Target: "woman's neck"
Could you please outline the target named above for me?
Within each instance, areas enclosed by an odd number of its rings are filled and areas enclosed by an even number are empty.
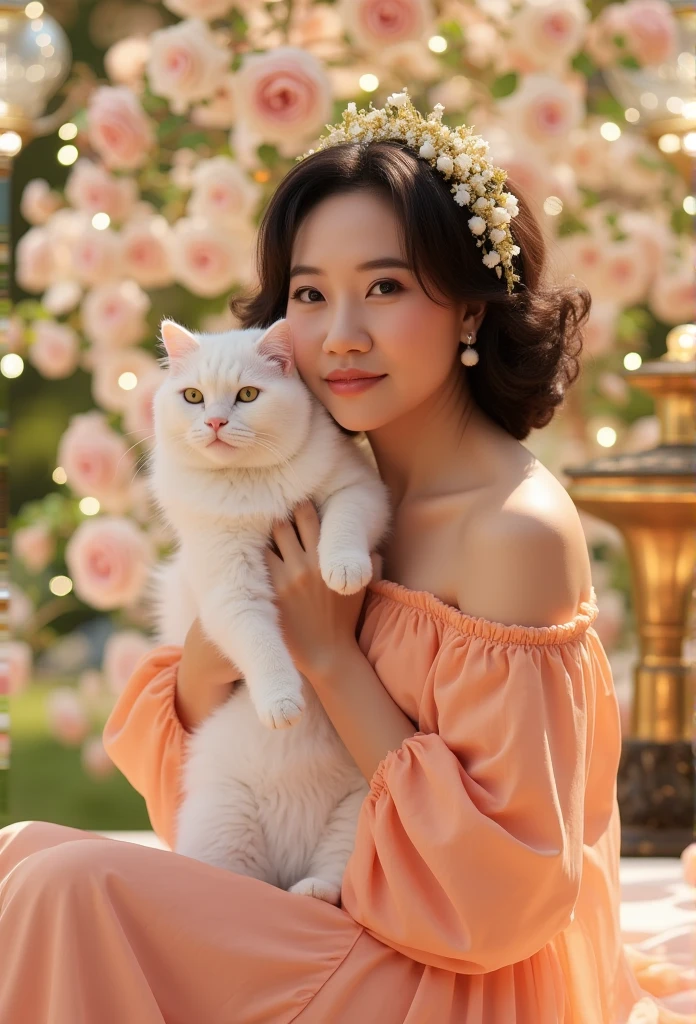
[[[499,429],[477,406],[470,391],[460,379],[406,414],[367,435],[381,476],[390,491],[394,508],[440,494],[455,487],[460,490],[478,486],[490,478],[490,469],[483,457],[485,450],[490,448],[492,437]]]

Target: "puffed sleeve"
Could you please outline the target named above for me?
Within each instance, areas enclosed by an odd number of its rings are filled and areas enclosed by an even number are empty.
[[[157,835],[173,849],[175,823],[180,797],[179,784],[189,736],[176,713],[174,702],[177,670],[183,649],[178,646],[160,646],[141,659],[113,708],[103,730],[103,744],[110,759],[145,800],[152,827]]]
[[[459,637],[442,648],[422,700],[419,732],[386,756],[376,770],[360,814],[354,850],[344,876],[342,902],[345,909],[377,939],[421,963],[464,974],[489,972],[533,956],[572,921],[582,873],[585,786],[588,776],[586,752],[591,748],[596,686],[603,666],[580,637],[558,644],[502,643],[476,635]],[[607,750],[606,772],[615,771],[619,752],[613,739]],[[609,820],[611,800],[601,812]]]

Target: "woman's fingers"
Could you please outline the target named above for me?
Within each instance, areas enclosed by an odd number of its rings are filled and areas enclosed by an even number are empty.
[[[320,522],[317,510],[311,501],[307,501],[295,508],[294,519],[302,546],[312,565],[318,564],[318,548],[320,533]]]

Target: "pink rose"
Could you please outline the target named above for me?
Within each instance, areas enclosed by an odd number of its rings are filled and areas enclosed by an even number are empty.
[[[21,215],[32,225],[44,224],[62,205],[61,196],[56,192],[51,190],[49,185],[44,179],[35,179],[27,183],[23,191],[20,206]]]
[[[513,95],[497,104],[505,117],[508,129],[521,138],[553,151],[561,151],[566,144],[569,133],[580,125],[585,115],[584,104],[577,91],[562,79],[550,75],[532,74],[523,78],[520,86]]]
[[[143,634],[134,630],[124,630],[111,634],[105,645],[102,667],[109,691],[117,698],[121,694],[141,659],[153,649],[153,643]]]
[[[603,297],[627,307],[643,301],[654,269],[643,260],[640,246],[633,239],[629,238],[625,240],[610,243],[605,252],[604,266]]]
[[[607,353],[613,348],[616,338],[616,331],[619,309],[613,302],[592,301],[590,316],[585,326],[583,334],[584,353],[596,357]]]
[[[691,322],[696,314],[696,275],[692,266],[685,264],[674,273],[659,274],[654,280],[648,298],[648,305],[654,316],[665,324],[676,325]]]
[[[187,212],[194,217],[200,217],[216,223],[221,221],[231,225],[239,221],[247,221],[252,215],[260,197],[261,189],[230,157],[218,156],[199,162],[192,174],[193,191],[189,200]]]
[[[58,267],[51,236],[45,227],[32,227],[20,238],[15,251],[15,272],[17,281],[24,290],[31,293],[41,293],[52,284],[57,273]]]
[[[696,843],[692,843],[681,853],[681,861],[683,869],[684,879],[688,885],[696,887]]]
[[[81,751],[81,765],[87,775],[97,780],[109,777],[115,773],[116,768],[105,749],[101,736],[93,736],[84,740]]]
[[[79,358],[79,340],[74,330],[67,325],[48,320],[41,320],[33,323],[34,339],[28,353],[29,362],[47,379],[58,379],[70,376],[77,367]]]
[[[104,703],[105,689],[100,672],[92,669],[87,669],[81,673],[78,679],[78,691],[82,699],[87,707],[94,711],[98,711]]]
[[[138,91],[142,88],[145,71],[150,52],[150,43],[148,39],[143,37],[128,37],[119,40],[112,45],[105,54],[104,61],[106,72],[111,81],[119,85],[127,86],[134,91]]]
[[[147,583],[153,556],[151,545],[145,534],[128,518],[100,517],[82,521],[66,546],[65,557],[77,596],[96,609],[106,611],[131,605],[140,597]]]
[[[96,89],[90,98],[87,117],[90,142],[100,155],[107,166],[113,169],[132,169],[140,167],[145,163],[155,140],[152,126],[135,95],[125,86],[110,87],[103,86]]]
[[[582,48],[586,24],[590,16],[586,6],[581,0],[549,0],[545,4],[529,3],[521,6],[508,21],[508,57],[511,66],[523,73],[535,70],[563,72],[569,60]]]
[[[69,746],[79,746],[90,729],[89,717],[81,701],[78,693],[74,688],[66,686],[56,686],[49,694],[46,701],[46,707],[48,723],[51,734],[63,744]]]
[[[280,47],[269,52],[246,55],[239,71],[235,77],[235,90],[238,110],[244,113],[244,120],[249,121],[256,133],[268,142],[294,141],[298,143],[305,137],[318,135],[331,117],[332,103],[330,82],[321,62],[311,53],[292,47]]]
[[[65,187],[65,193],[68,200],[74,208],[88,214],[90,218],[96,213],[105,212],[113,222],[120,222],[126,219],[131,213],[138,197],[138,188],[134,178],[113,176],[103,167],[83,158],[78,160],[70,174]]]
[[[58,464],[64,468],[70,488],[79,497],[95,497],[110,510],[121,510],[128,505],[127,493],[135,470],[135,459],[125,439],[108,425],[106,417],[97,410],[73,416],[59,443],[58,452]]]
[[[422,40],[434,31],[434,15],[428,0],[340,0],[339,10],[349,35],[358,46],[369,51],[375,51],[406,40]]]
[[[21,632],[28,623],[34,612],[34,606],[26,593],[15,583],[9,582],[9,599],[8,622],[10,630],[13,634]]]
[[[611,160],[611,148],[613,144],[603,139],[599,132],[599,125],[591,124],[574,129],[568,137],[567,160],[574,170],[579,184],[590,189],[603,189],[606,182]]]
[[[668,60],[675,52],[677,41],[676,20],[672,9],[666,0],[628,0],[624,10],[626,35],[629,52],[644,66],[657,65]]]
[[[162,383],[164,374],[159,368],[139,377],[137,386],[132,390],[125,393],[124,410],[124,424],[126,432],[132,443],[138,442],[145,443],[151,448],[154,443],[154,410],[153,405],[154,395]]]
[[[113,282],[93,288],[85,298],[82,305],[82,323],[85,334],[94,345],[102,347],[126,347],[137,343],[143,339],[149,330],[145,317],[150,307],[150,300],[135,281],[127,281]]]
[[[50,563],[55,553],[55,543],[52,533],[45,524],[38,523],[15,529],[13,536],[12,547],[13,555],[20,560],[31,573],[37,574],[42,572]]]
[[[72,259],[73,273],[83,285],[96,285],[106,283],[119,275],[120,267],[120,245],[118,236],[111,230],[98,230],[90,225],[84,228],[72,247]]]
[[[33,658],[32,650],[29,644],[24,641],[5,641],[0,647],[0,696],[14,696],[24,691],[29,684],[32,670]]]
[[[574,274],[592,293],[597,299],[606,298],[611,302],[611,295],[605,295],[606,289],[604,280],[606,240],[602,231],[590,234],[581,231],[558,241],[558,249],[564,256],[567,263],[568,273]]]
[[[636,134],[624,133],[619,139],[611,143],[610,175],[607,183],[624,193],[641,198],[657,192],[667,182],[664,160],[646,139]]]
[[[200,18],[208,20],[225,17],[233,6],[234,0],[164,0],[164,6],[182,18]]]
[[[339,11],[325,3],[320,3],[305,8],[301,7],[291,13],[288,37],[289,45],[314,52],[323,59],[328,59],[342,48],[343,22]]]
[[[192,19],[154,32],[150,37],[151,49],[147,70],[151,90],[155,95],[167,97],[174,114],[185,114],[192,102],[207,99],[213,93],[220,78],[228,71],[231,61],[231,52],[218,43],[212,31],[203,21]]]
[[[240,279],[244,268],[243,261],[249,258],[248,250],[240,251],[239,239],[235,239],[235,233],[201,219],[181,218],[173,227],[174,241],[172,256],[176,280],[195,295],[210,297],[218,296],[230,290],[234,283]],[[244,234],[241,228],[236,232],[241,238]]]
[[[120,386],[119,380],[123,374],[132,373],[139,380],[158,369],[158,363],[151,355],[139,348],[127,348],[108,351],[93,352],[95,357],[92,384],[92,393],[95,400],[101,407],[111,412],[121,412],[128,406],[130,390]]]
[[[122,267],[125,273],[144,288],[160,288],[170,285],[173,281],[170,253],[171,245],[171,233],[168,222],[161,216],[150,216],[136,219],[125,225],[120,235]]]

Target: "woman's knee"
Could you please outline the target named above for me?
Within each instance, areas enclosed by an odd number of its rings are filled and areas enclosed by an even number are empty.
[[[58,851],[68,845],[72,847],[86,845],[91,846],[105,842],[92,834],[70,827],[43,821],[24,821],[11,824],[0,830],[0,879],[4,879],[18,865],[39,854],[44,855],[43,862],[60,865],[64,862]],[[66,859],[69,865],[72,858],[69,854]],[[55,855],[46,857],[46,853]]]

